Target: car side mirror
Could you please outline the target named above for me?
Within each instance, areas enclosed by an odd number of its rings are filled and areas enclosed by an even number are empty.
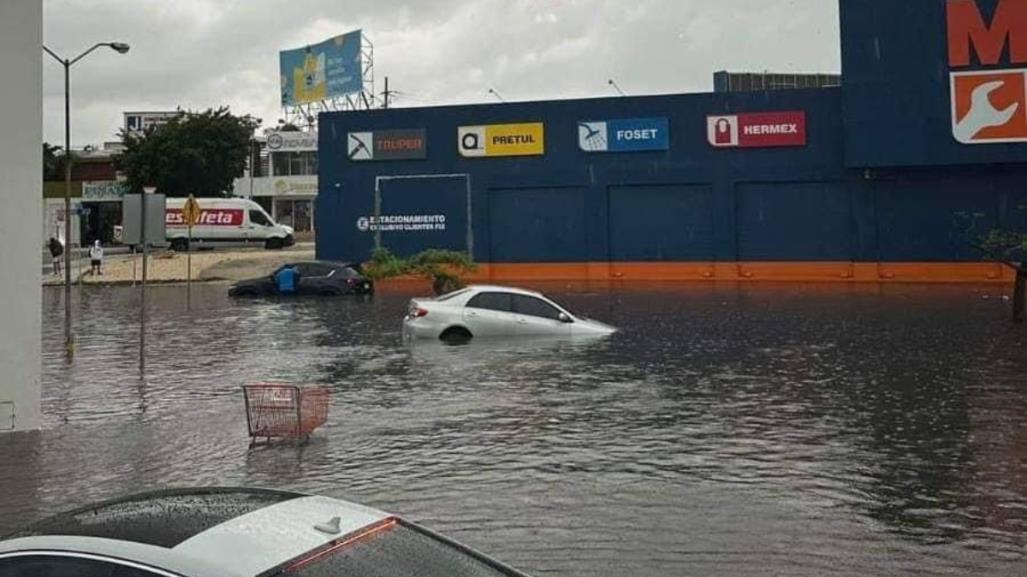
[[[568,314],[561,312],[560,314],[559,312],[558,320],[564,323],[573,323],[574,321]]]

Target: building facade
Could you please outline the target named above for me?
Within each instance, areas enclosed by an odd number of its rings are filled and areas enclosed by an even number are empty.
[[[293,226],[299,239],[312,238],[314,231],[314,205],[318,190],[318,132],[284,131],[271,131],[262,138],[254,140],[254,152],[251,156],[250,168],[245,176],[234,181],[234,196],[252,199],[262,205],[278,223]]]
[[[880,0],[842,0],[843,83],[840,87],[673,95],[327,113],[320,118],[320,177],[317,201],[317,249],[319,258],[362,261],[378,243],[402,254],[433,247],[470,251],[481,266],[479,275],[490,280],[549,279],[915,281],[1009,282],[1013,272],[983,259],[975,240],[992,230],[1024,231],[1027,226],[1027,109],[1023,61],[1027,61],[1027,4],[1018,0],[927,0],[910,4]]]

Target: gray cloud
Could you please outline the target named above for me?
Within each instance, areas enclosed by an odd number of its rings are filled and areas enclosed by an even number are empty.
[[[236,113],[251,113],[272,126],[278,117],[278,50],[299,47],[354,28],[363,28],[375,45],[377,91],[385,74],[399,94],[395,105],[410,106],[488,101],[487,89],[493,85],[508,100],[584,97],[611,94],[606,79],[613,78],[630,94],[709,91],[713,70],[837,71],[840,67],[837,3],[823,0],[630,0],[453,0],[340,2],[336,0],[90,0],[44,0],[44,39],[48,46],[69,57],[99,41],[120,40],[133,45],[127,56],[99,50],[72,68],[74,142],[76,146],[113,139],[125,110],[197,109],[228,104]],[[44,136],[49,142],[63,142],[63,88],[60,65],[44,59]]]

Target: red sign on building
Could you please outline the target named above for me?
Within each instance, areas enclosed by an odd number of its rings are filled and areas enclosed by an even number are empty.
[[[708,117],[708,141],[711,146],[722,148],[751,148],[805,146],[807,142],[806,120],[805,111],[787,111],[785,112],[755,113]]]

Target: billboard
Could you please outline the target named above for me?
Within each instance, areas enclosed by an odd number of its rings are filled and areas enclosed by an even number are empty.
[[[351,161],[396,160],[423,159],[427,157],[425,129],[402,129],[400,130],[385,130],[370,132],[352,132],[348,134],[348,144],[347,149],[348,157]]]
[[[281,51],[280,56],[281,103],[284,107],[315,102],[359,92],[363,90],[363,76],[361,52],[362,33],[359,29],[303,48]]]
[[[521,123],[478,126],[458,126],[458,148],[461,156],[466,157],[538,156],[544,154],[544,123]]]
[[[669,124],[667,118],[641,118],[637,119],[622,119],[602,121],[586,121],[578,123],[579,138],[578,143],[581,150],[587,152],[625,152],[665,150],[669,149]]]

